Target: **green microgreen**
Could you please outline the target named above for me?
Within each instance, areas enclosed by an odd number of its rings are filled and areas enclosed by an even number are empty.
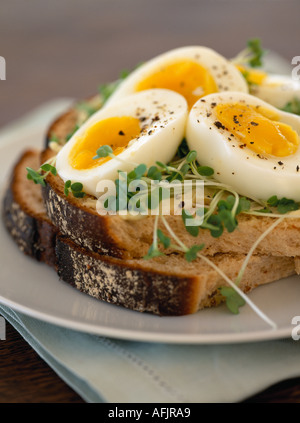
[[[141,179],[145,174],[147,171],[147,167],[145,164],[141,164],[136,167],[128,174],[128,178],[130,181],[135,180]]]
[[[197,170],[199,174],[199,175],[209,177],[213,175],[214,174],[214,170],[210,167],[206,166],[199,166],[198,165]]]
[[[264,208],[256,210],[255,211],[259,213],[272,213],[272,210],[270,208],[266,207],[264,207]]]
[[[262,58],[266,51],[262,48],[260,39],[256,38],[255,38],[253,39],[248,40],[247,44],[247,48],[249,51],[249,56],[248,62],[251,67],[261,67],[262,65]]]
[[[164,234],[161,229],[159,229],[157,230],[157,234],[159,241],[164,245],[162,246],[166,249],[170,247],[171,243],[171,239]]]
[[[197,237],[199,233],[199,226],[195,225],[189,225],[188,222],[195,218],[188,212],[183,208],[182,211],[182,218],[185,228],[189,234],[190,234],[195,237]],[[193,222],[194,224],[194,221]]]
[[[191,152],[190,150],[186,157],[186,161],[188,164],[196,160],[197,159],[197,155],[196,151],[192,150]]]
[[[274,195],[267,200],[267,205],[270,207],[276,208],[279,214],[285,214],[292,211],[295,211],[299,209],[299,204],[297,203],[293,200],[292,199],[288,199],[284,197],[280,199],[275,195]]]
[[[247,47],[243,50],[233,59],[232,60],[233,63],[238,64],[245,65],[251,67],[261,67],[263,63],[262,59],[266,52],[262,47],[260,38],[252,38],[254,39],[249,39],[247,42]]]
[[[150,179],[160,181],[162,180],[162,173],[158,168],[157,166],[153,165],[148,169],[147,176]]]
[[[161,252],[160,253],[159,249],[153,244],[152,243],[147,253],[144,257],[144,259],[148,260],[157,257],[165,255]]]
[[[283,111],[295,114],[300,115],[300,99],[295,97],[282,108]]]
[[[113,150],[110,146],[106,145],[104,145],[97,149],[96,154],[93,158],[93,159],[104,158],[113,155]]]
[[[54,165],[56,158],[54,158],[49,161],[43,164],[37,171],[29,167],[26,167],[27,173],[27,178],[28,180],[32,180],[35,184],[39,184],[42,186],[46,186],[46,184],[45,180],[49,174],[50,173],[51,173],[55,176],[57,175],[57,171]]]
[[[72,193],[75,198],[82,198],[86,195],[83,191],[83,184],[79,182],[75,182],[73,183],[69,180],[67,180],[64,185],[64,193],[67,197],[71,191],[71,193]]]
[[[148,250],[147,254],[143,258],[147,260],[152,259],[164,255],[158,248],[158,236],[162,235],[161,234],[159,230],[157,229],[159,216],[157,215],[155,218],[154,224],[153,241],[153,242]]]
[[[35,171],[35,170],[29,167],[26,167],[27,173],[27,178],[28,180],[32,180],[35,184],[39,184],[43,186],[47,185],[46,184],[44,179],[45,179],[44,175],[39,172],[40,171]]]
[[[245,305],[245,301],[234,288],[225,286],[219,288],[221,295],[225,297],[225,300],[227,308],[234,314],[238,314],[239,312],[239,308]]]
[[[202,250],[204,248],[204,244],[200,244],[202,245],[194,245],[187,250],[184,255],[186,260],[189,262],[194,261],[198,256],[198,252]]]
[[[55,167],[48,163],[46,163],[41,166],[41,170],[43,170],[45,172],[50,172],[55,176],[57,175],[57,171]]]
[[[185,138],[184,138],[181,143],[179,147],[178,146],[177,155],[180,158],[185,158],[189,152],[190,151],[187,142]]]
[[[226,199],[222,199],[218,201],[216,209],[213,214],[205,213],[204,217],[204,221],[200,227],[203,229],[209,229],[211,234],[215,238],[219,237],[223,234],[225,227],[228,232],[233,232],[237,228],[238,224],[236,216],[241,213],[250,210],[251,202],[244,197],[239,197],[237,202],[236,197],[232,195],[228,195]]]

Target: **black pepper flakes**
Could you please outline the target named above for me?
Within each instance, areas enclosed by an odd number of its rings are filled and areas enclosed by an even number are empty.
[[[236,114],[235,116],[234,114],[233,119],[233,120],[235,124],[239,124],[239,121]]]
[[[223,129],[224,131],[225,127],[220,121],[215,121],[214,124],[218,129]]]

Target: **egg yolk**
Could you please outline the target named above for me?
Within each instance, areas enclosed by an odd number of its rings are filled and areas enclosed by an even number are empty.
[[[299,135],[288,125],[279,121],[279,116],[271,110],[262,107],[242,104],[220,104],[215,107],[216,116],[219,122],[214,122],[218,126],[222,125],[240,141],[241,143],[257,153],[267,154],[279,157],[289,156],[293,154],[297,151],[299,144]]]
[[[78,137],[77,141],[71,151],[69,157],[69,162],[74,169],[83,170],[98,167],[112,158],[106,157],[94,159],[99,148],[104,145],[108,145],[112,148],[114,156],[120,154],[128,145],[130,141],[138,136],[141,131],[139,119],[128,116],[121,117],[112,117],[99,121],[85,131],[85,132],[82,136]]]
[[[177,92],[186,98],[189,108],[191,108],[198,99],[208,94],[218,92],[217,86],[211,74],[203,67],[197,63],[192,61],[180,61],[163,67],[140,82],[135,86],[136,91],[142,91],[147,89],[158,88],[170,89]]]
[[[267,77],[267,73],[259,70],[249,69],[244,67],[240,65],[236,65],[237,69],[241,72],[248,82],[248,83],[257,85],[261,85],[266,78]]]

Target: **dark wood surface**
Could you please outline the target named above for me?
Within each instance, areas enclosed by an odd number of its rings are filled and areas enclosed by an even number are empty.
[[[236,55],[245,45],[247,39],[258,36],[267,48],[276,51],[289,61],[295,56],[300,54],[300,2],[296,0],[145,0],[71,0],[42,2],[38,0],[0,0],[0,56],[5,57],[7,65],[7,81],[0,81],[0,126],[5,125],[44,102],[57,97],[82,98],[94,93],[100,83],[116,79],[122,69],[131,69],[138,63],[170,49],[186,45],[205,45],[230,58]],[[7,322],[7,339],[0,342],[0,403],[79,403],[83,400],[63,382]],[[248,402],[287,403],[300,402],[300,378],[280,382],[276,385],[248,400]]]

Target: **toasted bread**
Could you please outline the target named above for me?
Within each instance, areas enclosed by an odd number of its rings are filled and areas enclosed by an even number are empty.
[[[54,249],[57,230],[48,217],[45,210],[41,194],[41,186],[31,183],[26,178],[26,166],[39,168],[39,153],[35,150],[26,150],[20,157],[14,167],[12,172],[10,181],[3,200],[3,220],[7,229],[19,247],[26,255],[55,267],[56,259]]]

